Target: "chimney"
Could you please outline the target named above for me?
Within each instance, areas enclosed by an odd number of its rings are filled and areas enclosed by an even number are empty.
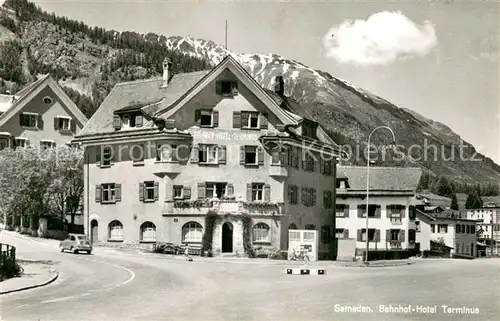
[[[171,69],[172,63],[171,61],[168,57],[164,59],[163,64],[163,83],[162,88],[167,87],[171,77],[172,77],[172,74]]]
[[[281,96],[284,96],[284,83],[283,76],[276,76],[275,79],[275,87],[274,89],[277,94]]]

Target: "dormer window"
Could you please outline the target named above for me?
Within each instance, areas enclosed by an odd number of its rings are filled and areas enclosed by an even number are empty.
[[[138,127],[142,126],[142,115],[140,115],[136,113],[129,113],[131,114],[126,114],[122,116],[122,121],[123,127],[130,128]]]
[[[317,130],[317,123],[309,121],[305,121],[302,125],[302,134],[303,136],[315,139],[317,138],[316,132]]]

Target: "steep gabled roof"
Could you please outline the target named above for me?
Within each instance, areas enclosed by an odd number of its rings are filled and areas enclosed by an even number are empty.
[[[69,110],[69,111],[82,126],[86,124],[87,120],[85,116],[70,98],[66,94],[57,82],[48,74],[37,80],[14,95],[18,97],[10,107],[10,108],[0,115],[0,126],[4,125],[8,120],[22,110],[27,103],[28,103],[46,87],[50,87],[57,96]]]
[[[227,68],[259,99],[286,125],[297,124],[297,121],[282,109],[276,102],[236,60],[230,55],[228,55],[214,68],[201,79],[187,92],[178,99],[172,105],[162,104],[166,106],[154,115],[158,117],[164,115],[164,117],[168,117],[176,112],[186,104],[191,99],[202,90]]]
[[[170,80],[167,87],[162,87],[164,78],[160,77],[150,79],[125,82],[116,84],[78,136],[102,133],[110,133],[115,132],[113,125],[113,116],[114,112],[133,106],[142,106],[142,111],[148,115],[153,115],[165,105],[178,99],[204,76],[210,71],[200,71],[196,72],[184,73],[175,74]],[[142,129],[153,126],[152,121],[144,122]]]
[[[407,168],[385,167],[370,167],[370,183],[369,185],[370,191],[405,191],[412,192],[416,191],[422,172],[421,168]],[[338,169],[339,175],[344,175],[348,177],[349,187],[348,191],[366,191],[367,173],[367,167],[351,166],[339,166]]]

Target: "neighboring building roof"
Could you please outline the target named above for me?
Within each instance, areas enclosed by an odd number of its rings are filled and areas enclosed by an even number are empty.
[[[12,95],[10,95],[0,94],[0,113],[4,113],[5,112],[12,106],[13,102],[13,101],[16,96]]]
[[[500,207],[500,196],[483,196],[485,197],[481,197],[481,198],[483,202],[483,207],[489,207],[487,206],[494,207]]]
[[[66,106],[76,119],[83,126],[87,123],[87,119],[85,116],[70,98],[66,94],[55,80],[48,73],[36,81],[30,84],[15,94],[16,99],[4,113],[0,115],[0,126],[4,125],[9,119],[23,109],[25,105],[29,102],[45,88],[49,86],[52,90]]]
[[[370,191],[410,191],[414,192],[418,185],[423,171],[419,168],[374,167],[370,167],[370,183],[369,187]],[[346,176],[347,176],[349,185],[348,191],[366,191],[367,167],[351,166],[338,166],[338,172]]]
[[[425,198],[429,201],[428,205],[447,207],[451,207],[451,199],[446,197],[440,196],[431,192],[427,191],[422,191],[418,193],[417,197],[421,199],[421,198]]]

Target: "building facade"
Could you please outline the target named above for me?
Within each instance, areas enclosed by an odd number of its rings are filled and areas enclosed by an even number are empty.
[[[195,247],[200,247],[204,233],[212,234],[212,248],[214,253],[244,253],[244,233],[248,234],[252,244],[280,249],[287,249],[289,229],[311,229],[323,231],[320,253],[331,251],[331,237],[335,222],[332,207],[336,158],[339,148],[298,104],[284,95],[284,79],[277,77],[274,92],[263,88],[229,55],[213,70],[171,75],[171,61],[165,60],[163,78],[117,84],[74,142],[82,143],[86,151],[84,210],[86,214],[86,229],[93,242],[114,242],[138,244],[161,242],[183,243]],[[216,221],[207,228],[207,213],[216,213]],[[244,223],[244,217],[250,217],[251,223]]]
[[[431,242],[438,244],[443,244],[452,249],[450,254],[455,254],[475,257],[477,253],[476,221],[467,219],[460,218],[456,211],[447,210],[437,213],[427,213],[417,209],[417,224],[419,227],[419,232],[417,232],[417,239],[421,242],[422,250],[431,250]]]
[[[469,209],[467,212],[467,217],[468,219],[476,221],[477,237],[483,241],[487,242],[490,246],[489,253],[493,253],[497,255],[500,253],[500,205],[492,203],[493,204],[485,204],[486,206],[482,208],[476,209]]]
[[[88,119],[71,100],[55,80],[50,75],[46,75],[24,88],[14,95],[0,95],[0,150],[6,148],[31,146],[45,148],[68,144],[84,126]]]
[[[335,234],[338,239],[355,239],[358,254],[366,249],[366,238],[369,237],[369,250],[392,250],[415,249],[416,245],[415,217],[416,191],[422,172],[420,168],[406,168],[370,167],[370,174],[369,197],[368,212],[366,208],[366,187],[367,171],[366,167],[338,166],[338,172],[336,198],[336,229]],[[368,236],[366,232],[366,215],[368,215]]]

